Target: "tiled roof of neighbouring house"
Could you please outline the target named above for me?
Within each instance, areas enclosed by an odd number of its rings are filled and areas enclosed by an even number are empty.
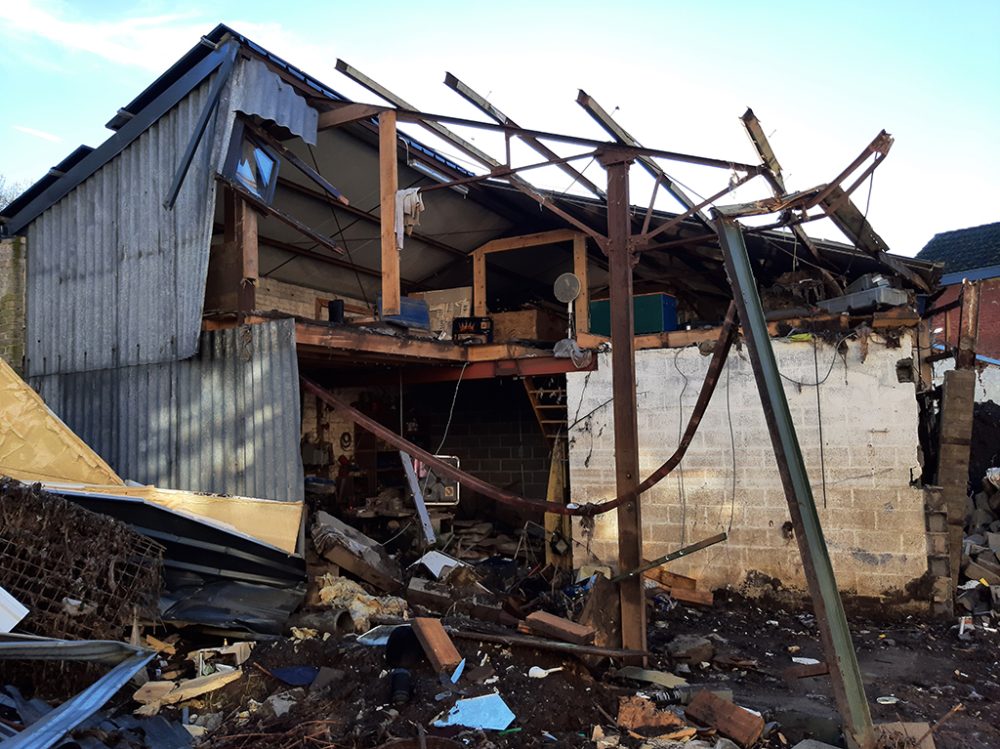
[[[944,274],[984,267],[1000,265],[1000,222],[940,233],[938,232],[916,256],[919,260],[938,262],[944,262]]]

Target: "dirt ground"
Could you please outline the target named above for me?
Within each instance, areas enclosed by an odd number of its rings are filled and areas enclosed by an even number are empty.
[[[204,711],[223,711],[224,725],[203,745],[216,749],[290,747],[378,747],[396,738],[415,738],[421,725],[429,736],[450,737],[469,747],[594,747],[590,737],[595,724],[613,734],[618,699],[643,690],[643,685],[592,673],[580,662],[549,653],[455,640],[468,665],[459,686],[469,697],[498,690],[517,717],[506,732],[479,733],[461,729],[433,729],[432,720],[463,695],[448,692],[426,662],[413,661],[413,697],[407,705],[391,704],[384,648],[360,645],[349,638],[344,641],[326,640],[284,641],[258,646],[244,678],[206,700]],[[783,748],[809,736],[838,744],[837,715],[826,676],[786,682],[782,675],[794,656],[822,659],[812,616],[721,594],[712,609],[659,606],[650,623],[650,668],[678,670],[665,648],[676,635],[710,636],[716,651],[711,664],[692,664],[688,682],[732,691],[736,702],[779,724],[761,746]],[[851,621],[862,670],[875,721],[938,721],[957,705],[964,705],[935,731],[937,747],[951,749],[1000,747],[1000,674],[997,663],[999,633],[979,630],[963,641],[949,624],[921,622],[913,618],[878,622],[869,618]],[[253,665],[254,661],[265,669],[297,665],[324,666],[340,670],[330,687],[320,692],[289,689]],[[287,716],[276,718],[263,703],[269,695],[287,691],[295,702]],[[543,679],[528,678],[527,671],[532,666],[564,668]],[[621,746],[637,747],[643,742],[623,735]],[[878,697],[899,698],[893,705],[878,704]]]

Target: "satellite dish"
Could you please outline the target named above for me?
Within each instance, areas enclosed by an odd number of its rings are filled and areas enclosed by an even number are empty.
[[[581,284],[579,278],[571,272],[567,272],[560,275],[554,283],[554,294],[557,300],[563,303],[570,303],[578,297],[581,291]]]

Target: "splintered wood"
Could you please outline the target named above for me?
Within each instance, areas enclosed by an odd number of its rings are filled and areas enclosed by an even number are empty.
[[[672,728],[686,728],[684,721],[676,715],[668,710],[659,711],[651,700],[636,696],[620,697],[617,721],[618,726],[629,731],[639,732],[644,731],[649,732]]]

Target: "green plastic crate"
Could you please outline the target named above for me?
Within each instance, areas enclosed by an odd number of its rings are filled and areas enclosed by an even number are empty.
[[[670,295],[661,293],[633,295],[634,334],[639,335],[677,330],[676,299]],[[610,300],[605,300],[591,301],[589,306],[590,332],[597,335],[610,336]]]

